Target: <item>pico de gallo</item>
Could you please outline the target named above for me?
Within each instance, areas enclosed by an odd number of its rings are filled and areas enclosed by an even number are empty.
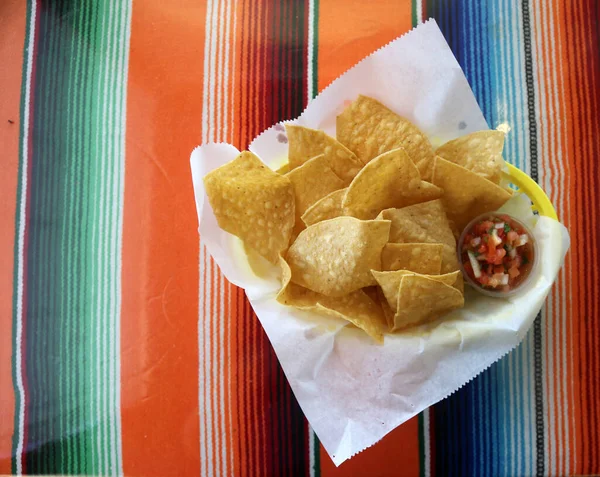
[[[461,243],[461,259],[464,271],[473,282],[490,291],[499,292],[509,292],[519,286],[528,276],[533,265],[534,257],[534,250],[533,239],[525,227],[513,218],[504,214],[491,214],[478,220],[465,231]]]

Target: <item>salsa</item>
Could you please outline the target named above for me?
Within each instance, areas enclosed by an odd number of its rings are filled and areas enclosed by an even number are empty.
[[[496,292],[509,292],[521,284],[527,277],[533,265],[534,255],[533,239],[525,227],[517,221],[509,216],[503,214],[495,215],[491,214],[478,220],[473,224],[463,234],[462,244],[460,252],[464,271],[471,280],[485,289]]]

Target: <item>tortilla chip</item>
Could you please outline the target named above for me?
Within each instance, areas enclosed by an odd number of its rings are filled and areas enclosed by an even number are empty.
[[[277,301],[286,305],[344,319],[357,327],[362,329],[370,336],[379,342],[383,342],[383,333],[386,325],[384,313],[377,301],[368,296],[363,290],[357,290],[349,294],[339,297],[330,297],[320,294],[296,284],[292,283],[287,280],[289,269],[285,260],[281,259],[284,285],[277,296]]]
[[[433,179],[434,184],[440,187],[444,192],[441,200],[449,220],[454,223],[459,234],[472,219],[484,213],[494,211],[501,207],[511,196],[506,190],[477,174],[444,159],[436,157],[434,166]]]
[[[453,310],[464,306],[464,298],[460,291],[445,283],[422,275],[407,275],[402,278],[398,294],[398,306],[394,321],[393,331],[405,328],[412,325],[422,324],[438,318]]]
[[[276,263],[281,252],[285,250],[288,246],[295,218],[294,189],[289,179],[274,172],[265,165],[253,153],[245,151],[232,161],[210,172],[204,179],[205,190],[219,226],[224,230],[239,237],[243,242],[271,262]]]
[[[442,251],[445,244],[421,243],[413,243],[409,244],[399,243],[387,243],[382,252],[382,271],[408,270],[419,273],[436,275],[440,273],[442,261]]]
[[[456,245],[455,239],[450,227],[442,202],[438,200],[431,201],[405,207],[401,209],[391,209],[383,210],[378,216],[378,218],[391,221],[390,242],[399,243],[441,243],[449,245],[453,250]]]
[[[312,225],[303,231],[289,248],[286,258],[292,272],[292,282],[327,296],[343,296],[360,288],[377,284],[369,270],[381,270],[381,251],[388,240],[390,221],[363,221],[350,217],[338,217]]]
[[[395,311],[390,307],[386,298],[381,288],[377,287],[377,295],[379,304],[383,312],[386,322],[388,331],[393,328],[394,324]]]
[[[301,221],[302,214],[311,206],[316,202],[330,193],[336,190],[341,189],[344,185],[343,181],[334,173],[324,155],[320,155],[309,160],[299,167],[295,168],[285,175],[293,184],[295,195],[295,201],[296,223],[301,225],[302,230],[305,224]]]
[[[434,156],[432,147],[425,134],[409,121],[401,117],[373,98],[361,95],[337,117],[336,126],[336,138],[356,155],[364,165],[371,160],[384,153],[402,147],[417,167],[421,161],[432,161]]]
[[[309,159],[318,155],[323,154],[332,169],[344,182],[344,186],[347,186],[361,169],[362,165],[356,156],[350,150],[340,143],[334,138],[321,131],[295,125],[285,125],[288,138],[289,147],[288,152],[288,159],[291,170],[302,165]]]
[[[361,290],[357,290],[347,295],[340,297],[320,297],[316,306],[316,310],[322,313],[341,318],[348,321],[365,332],[379,343],[383,343],[383,336],[386,326],[385,317],[380,306]]]
[[[416,275],[438,281],[449,286],[453,286],[461,272],[456,271],[452,273],[441,275],[430,275],[420,274],[405,270],[377,272],[373,270],[372,273],[380,287],[390,307],[394,312],[398,311],[398,295],[402,279],[407,276]]]
[[[392,207],[399,208],[439,198],[443,192],[438,188],[421,180],[417,169],[403,149],[397,149],[381,155],[365,166],[354,179],[350,185],[343,201],[344,215],[350,215],[365,220],[375,218],[380,211]]]
[[[283,165],[274,172],[276,172],[281,175],[284,175],[290,171],[289,163],[287,163]]]
[[[308,226],[321,221],[337,217],[343,215],[342,205],[342,201],[346,193],[347,188],[332,192],[315,203],[305,211],[301,218],[304,223]]]
[[[436,155],[446,160],[461,166],[497,184],[500,184],[502,174],[502,170],[505,165],[502,154],[505,136],[503,132],[495,130],[487,130],[472,133],[447,142],[435,151]]]
[[[441,274],[451,273],[460,269],[459,265],[456,248],[455,246],[449,246],[443,243],[442,254]]]

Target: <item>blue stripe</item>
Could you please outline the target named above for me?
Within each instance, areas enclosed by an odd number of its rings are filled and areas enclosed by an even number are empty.
[[[533,336],[531,332],[517,349],[446,400],[435,405],[433,414],[435,433],[435,456],[434,471],[443,475],[511,475],[516,459],[520,458],[520,466],[515,468],[517,475],[528,475],[536,472],[536,434],[535,430],[536,408],[532,403],[534,388]],[[505,122],[511,129],[506,141],[505,159],[524,170],[529,170],[529,158],[521,153],[529,140],[527,98],[524,70],[524,47],[521,3],[510,0],[490,0],[484,3],[473,0],[456,0],[452,2],[429,0],[427,7],[428,15],[435,18],[465,73],[487,121],[492,129]],[[525,449],[523,439],[526,432],[531,436],[530,445]],[[519,37],[514,39],[513,20],[516,26]],[[502,16],[505,27],[498,21]],[[514,444],[514,456],[510,451]],[[510,385],[514,390],[511,396]]]

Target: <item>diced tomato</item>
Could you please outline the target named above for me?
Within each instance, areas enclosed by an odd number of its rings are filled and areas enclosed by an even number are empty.
[[[481,235],[485,233],[491,228],[494,226],[494,223],[490,221],[484,221],[482,222],[476,226],[476,234],[477,234]]]
[[[495,265],[494,268],[494,273],[497,274],[499,273],[500,274],[504,273],[504,269],[505,270],[503,265]]]
[[[464,243],[470,243],[473,238],[474,238],[472,234],[469,233],[465,235],[464,239]]]
[[[485,274],[482,274],[477,280],[483,285],[487,285],[489,281],[489,276]]]
[[[496,249],[496,255],[493,263],[497,264],[497,265],[501,264],[503,259],[506,255],[506,250],[503,248],[498,248],[500,249]]]
[[[511,267],[510,269],[509,267],[508,273],[510,278],[513,279],[520,275],[520,273],[517,267]]]
[[[504,229],[497,229],[497,233],[500,238],[504,238],[505,234],[505,233]]]
[[[508,232],[507,237],[507,243],[511,245],[518,239],[519,235],[516,231],[512,230]]]
[[[496,246],[494,242],[492,241],[488,241],[488,247],[487,256],[486,258],[489,263],[493,263],[495,259],[496,255]]]
[[[478,249],[478,253],[483,254],[485,254],[487,252],[487,248],[488,249],[486,244],[481,244]]]

